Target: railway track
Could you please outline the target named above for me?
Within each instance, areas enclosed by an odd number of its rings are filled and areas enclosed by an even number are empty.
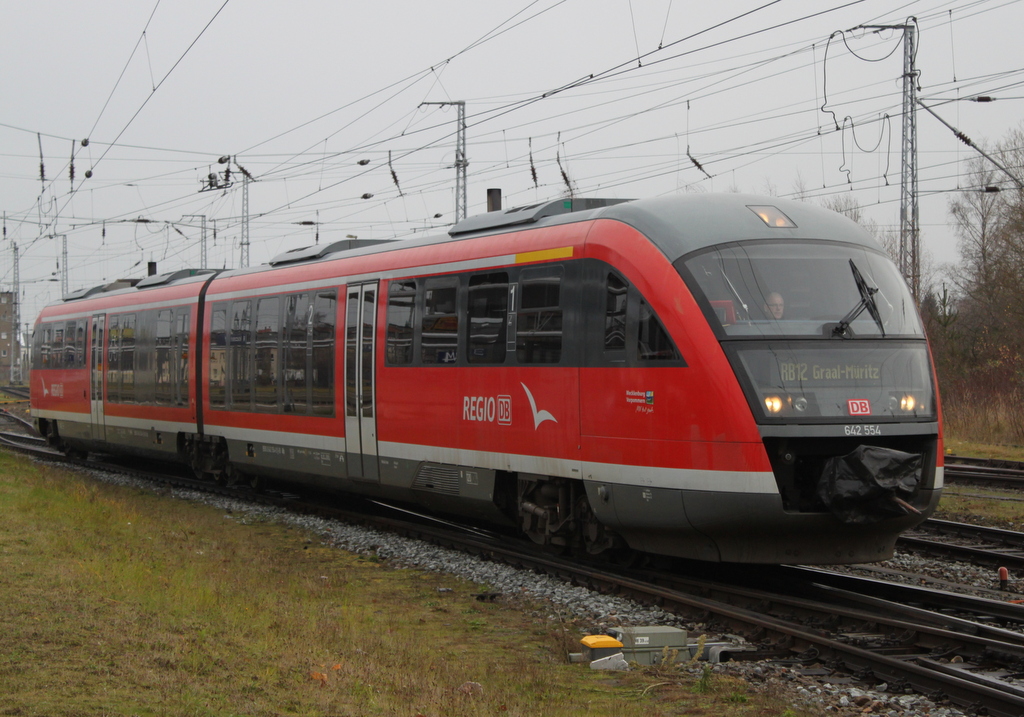
[[[1024,625],[1024,607],[869,580],[803,568],[759,569],[745,578],[681,578],[677,571],[657,573],[625,572],[544,554],[529,546],[512,544],[507,538],[394,515],[371,515],[309,502],[291,493],[262,494],[201,482],[183,474],[168,478],[144,472],[143,476],[181,487],[218,493],[376,527],[553,576],[603,592],[624,595],[732,633],[746,634],[748,642],[730,653],[734,659],[770,658],[806,663],[821,663],[864,679],[888,682],[893,688],[912,688],[933,698],[944,696],[964,708],[983,708],[991,715],[1024,715],[1024,683],[1015,679],[1024,664],[1024,634],[1012,627]],[[89,460],[69,462],[92,468],[139,475],[135,468]],[[61,454],[20,443],[16,449],[54,460],[65,460]]]
[[[1024,488],[1024,463],[1004,460],[975,458],[950,455],[945,457],[944,477],[947,482],[956,483],[970,483],[980,485],[1018,489]]]
[[[30,400],[30,389],[26,386],[5,386],[0,388],[0,391],[13,397],[22,400]]]
[[[950,558],[993,568],[1005,567],[1014,575],[1024,577],[1024,533],[996,528],[935,519],[929,519],[909,533],[902,535],[897,544],[898,548],[929,556]]]

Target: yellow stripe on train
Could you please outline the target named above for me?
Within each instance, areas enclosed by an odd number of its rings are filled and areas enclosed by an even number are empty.
[[[574,251],[574,247],[565,247],[521,253],[516,254],[515,260],[517,264],[566,258],[572,258]]]

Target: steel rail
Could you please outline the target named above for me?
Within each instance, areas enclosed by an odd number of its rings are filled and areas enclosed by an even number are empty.
[[[27,387],[3,386],[5,387],[0,387],[0,391],[9,395],[22,400],[30,400],[30,389]]]

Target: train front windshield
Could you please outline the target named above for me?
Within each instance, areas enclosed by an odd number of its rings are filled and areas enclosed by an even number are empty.
[[[927,347],[915,303],[894,264],[882,254],[860,246],[836,243],[794,241],[790,242],[752,242],[721,245],[684,259],[681,273],[704,308],[745,388],[756,416],[762,422],[879,422],[936,419],[936,405]]]
[[[838,324],[846,320],[842,338],[894,336],[924,338],[923,330],[911,295],[893,263],[884,255],[855,245],[810,242],[766,243],[751,242],[719,246],[686,259],[685,266],[710,305],[719,331],[727,337],[773,337],[782,336],[833,337]],[[851,317],[865,300],[868,305]]]

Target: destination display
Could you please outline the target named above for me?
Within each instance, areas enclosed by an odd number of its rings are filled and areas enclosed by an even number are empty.
[[[799,362],[784,362],[779,364],[779,372],[783,382],[825,381],[826,382],[877,381],[881,379],[882,371],[881,365],[875,364],[831,364],[823,365],[815,363]]]
[[[730,353],[749,382],[748,393],[756,413],[772,421],[787,419],[810,420],[838,419],[864,421],[904,418],[934,418],[936,413],[929,358],[925,343],[876,341],[853,347],[848,341],[840,346],[822,346],[821,342],[798,342],[794,341],[733,347]]]

